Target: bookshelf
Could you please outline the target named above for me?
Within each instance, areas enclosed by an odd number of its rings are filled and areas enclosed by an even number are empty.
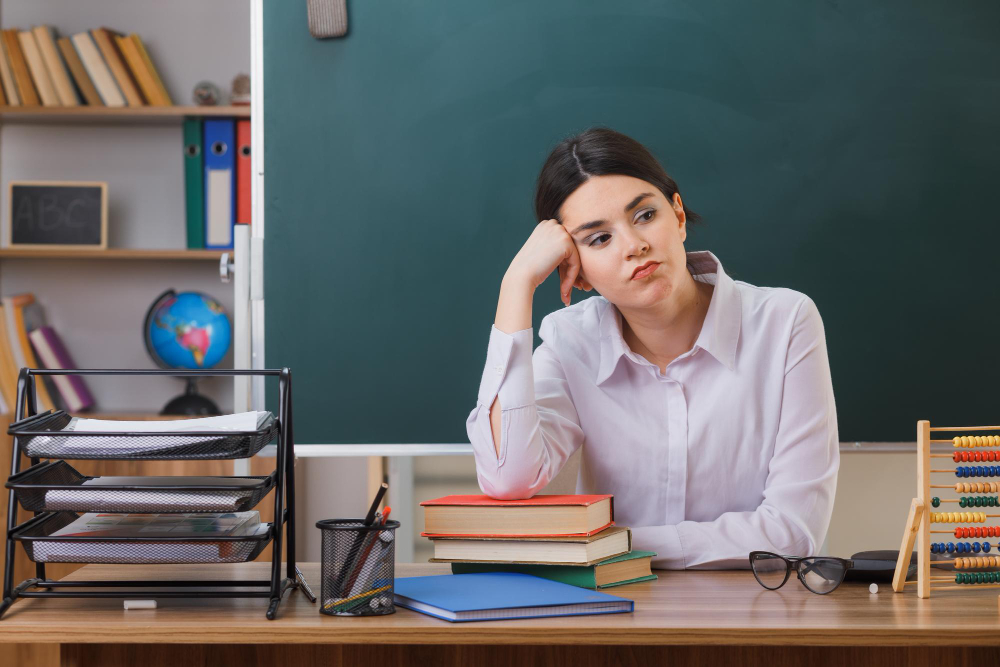
[[[0,259],[59,259],[76,260],[80,259],[99,260],[167,260],[200,261],[209,260],[218,262],[225,252],[233,252],[224,250],[191,250],[181,249],[175,250],[112,248],[101,250],[63,250],[0,248]]]
[[[73,0],[0,0],[0,27],[25,30],[37,25],[52,25],[59,38],[105,26],[123,33],[138,33],[176,106],[100,107],[0,106],[0,225],[9,225],[6,184],[12,180],[95,180],[108,182],[109,225],[108,250],[63,250],[0,248],[0,294],[32,293],[80,367],[152,368],[141,337],[143,317],[151,302],[166,289],[204,292],[218,300],[232,317],[234,310],[233,286],[219,281],[219,262],[225,250],[187,250],[182,124],[186,116],[250,118],[250,105],[228,105],[230,83],[237,74],[250,72],[250,4],[242,0],[177,0],[173,2],[96,0],[80,3]],[[105,378],[87,379],[101,413],[154,413],[183,389],[179,383],[161,382],[156,386],[123,388]],[[199,391],[211,397],[224,412],[233,409],[233,384],[213,379],[199,385]],[[193,106],[190,91],[202,80],[212,81],[222,92],[219,106]],[[218,367],[232,368],[233,349]]]
[[[57,124],[68,123],[93,124],[180,124],[186,116],[250,118],[250,107],[245,105],[233,106],[156,106],[113,108],[105,107],[23,107],[0,106],[0,123],[39,124]]]
[[[153,363],[146,353],[141,333],[145,310],[164,289],[205,292],[216,298],[232,317],[234,310],[233,286],[220,283],[218,264],[223,250],[186,250],[182,123],[186,116],[250,118],[250,106],[193,107],[190,93],[199,81],[211,81],[222,90],[224,104],[234,75],[251,72],[250,5],[246,0],[170,0],[87,0],[0,0],[0,28],[29,27],[46,23],[65,36],[103,26],[140,34],[177,107],[0,107],[0,224],[8,225],[6,184],[12,180],[100,180],[109,183],[109,250],[74,252],[0,248],[0,293],[33,292],[80,367],[151,368]],[[121,383],[93,377],[87,382],[99,405],[89,417],[120,419],[152,419],[168,400],[183,390],[182,382]],[[89,475],[233,475],[232,461],[120,462],[90,461],[80,466]],[[200,392],[212,397],[223,411],[233,410],[233,381],[214,377],[198,384]],[[10,447],[6,415],[0,418],[0,455]],[[19,578],[32,569],[22,549],[15,552]],[[76,570],[76,564],[50,567],[56,577]],[[232,349],[219,368],[233,367]],[[269,509],[262,506],[261,521],[271,521]],[[270,547],[261,557],[270,558]]]

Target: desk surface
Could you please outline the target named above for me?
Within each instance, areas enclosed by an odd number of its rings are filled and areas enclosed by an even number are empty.
[[[749,572],[658,572],[660,580],[611,589],[607,592],[636,600],[636,612],[625,614],[453,624],[397,607],[397,613],[382,617],[352,618],[323,616],[299,591],[285,595],[276,621],[265,620],[266,599],[161,599],[157,610],[124,611],[120,599],[19,599],[0,620],[0,642],[43,643],[350,644],[378,642],[401,644],[619,644],[840,645],[879,645],[1000,646],[997,589],[940,592],[928,600],[919,600],[914,592],[895,594],[884,584],[877,595],[870,594],[866,585],[846,583],[829,596],[810,594],[793,578],[779,592],[762,590]],[[68,578],[80,580],[112,579],[127,570],[129,577],[266,579],[269,565],[261,562],[226,566],[86,566]],[[397,577],[449,573],[446,564],[398,564]],[[301,567],[315,593],[320,593],[320,564],[306,562]]]

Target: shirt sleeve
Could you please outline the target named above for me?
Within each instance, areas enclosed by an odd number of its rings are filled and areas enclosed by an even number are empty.
[[[540,330],[544,342],[532,353],[533,328],[507,334],[493,326],[476,406],[467,419],[467,433],[474,450],[479,484],[485,494],[498,499],[518,499],[529,498],[544,488],[558,473],[567,460],[583,442],[583,434],[576,411],[571,399],[564,370],[552,347],[554,332],[544,321]],[[498,396],[501,408],[501,439],[498,458],[490,421],[490,408]]]
[[[785,364],[785,376],[778,430],[761,503],[755,511],[729,512],[710,522],[684,521],[676,525],[633,528],[633,548],[655,551],[654,567],[673,569],[694,568],[717,569],[749,566],[749,551],[764,550],[786,555],[805,556],[816,555],[825,538],[832,512],[839,465],[839,442],[835,404],[823,325],[815,303],[806,298],[799,306],[790,335]]]

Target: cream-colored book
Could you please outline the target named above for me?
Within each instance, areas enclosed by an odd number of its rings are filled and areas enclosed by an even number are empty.
[[[61,105],[50,76],[41,55],[36,39],[31,31],[20,31],[18,35],[19,42],[25,57],[32,80],[44,106],[49,107],[56,107]]]
[[[110,70],[104,61],[91,35],[87,31],[72,35],[72,41],[85,68],[105,105],[109,107],[122,107],[126,105],[125,99],[118,87]]]
[[[502,538],[433,538],[434,551],[433,562],[473,562],[587,565],[629,552],[631,547],[631,532],[627,527],[612,526],[594,535],[585,537],[557,537],[508,539]]]
[[[32,32],[36,41],[43,60],[50,76],[58,98],[62,106],[72,107],[79,106],[80,102],[72,83],[68,72],[57,49],[55,40],[51,27],[43,25],[33,27]]]

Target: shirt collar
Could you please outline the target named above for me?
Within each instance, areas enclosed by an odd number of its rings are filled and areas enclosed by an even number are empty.
[[[730,370],[734,370],[742,313],[741,298],[734,282],[725,272],[718,258],[710,251],[686,252],[688,270],[694,279],[715,285],[708,310],[701,330],[694,346],[703,349]],[[600,385],[609,378],[617,366],[620,359],[624,356],[637,363],[641,363],[625,342],[622,333],[622,316],[615,306],[605,300],[600,316],[600,362],[596,383]]]

